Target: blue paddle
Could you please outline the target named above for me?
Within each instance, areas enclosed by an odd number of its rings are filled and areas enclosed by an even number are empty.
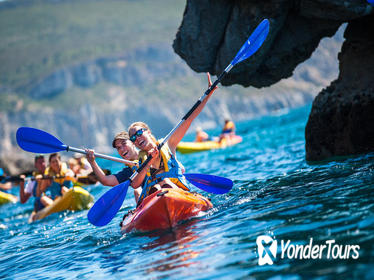
[[[166,136],[158,146],[160,150],[170,137],[180,126],[196,109],[202,102],[218,84],[227,73],[231,70],[233,66],[248,58],[258,50],[265,40],[269,31],[269,21],[265,18],[256,28],[241,48],[235,57],[211,86],[207,90],[173,129]],[[89,220],[92,224],[101,226],[105,225],[111,221],[122,205],[125,195],[118,198],[121,202],[114,201],[118,197],[112,194],[107,195],[108,191],[98,200],[107,200],[105,206],[111,203],[116,206],[110,207],[110,214],[102,207],[94,205],[89,211]],[[129,180],[116,186],[109,191],[115,192],[114,190],[122,191],[126,189],[120,185],[129,185],[134,179],[145,167],[152,158],[150,155],[142,164],[137,171],[133,173]],[[220,188],[212,190],[211,188],[205,188],[211,192],[219,194],[224,193],[230,190],[232,186],[232,184],[229,189],[227,187],[225,192]],[[202,179],[197,183],[197,187],[201,187],[204,191],[206,181]],[[116,211],[111,211],[116,207]],[[222,187],[226,184],[222,183]]]
[[[30,152],[39,153],[50,153],[62,151],[72,151],[87,154],[84,150],[68,146],[64,144],[58,139],[52,135],[44,131],[38,129],[27,127],[20,127],[17,131],[16,137],[18,145],[23,149]],[[201,174],[202,178],[199,178],[199,174],[194,174],[194,176],[190,178],[186,177],[191,183],[208,192],[215,193],[221,193],[224,188],[227,192],[231,189],[233,184],[232,181],[226,178],[210,175]],[[137,163],[119,158],[108,156],[103,154],[95,153],[95,156],[102,158],[127,164],[136,165]]]
[[[112,188],[99,198],[91,208],[88,213],[87,217],[90,223],[96,226],[104,226],[110,222],[116,214],[122,205],[127,193],[128,188],[131,182],[128,180]]]
[[[16,139],[19,146],[24,150],[29,152],[38,153],[53,153],[63,151],[67,151],[77,152],[82,154],[86,154],[85,150],[72,147],[64,144],[58,139],[54,136],[42,130],[37,129],[29,127],[19,127],[16,134]],[[132,161],[130,161],[119,158],[106,155],[98,153],[94,153],[95,156],[101,158],[119,162],[131,165],[137,165]]]
[[[212,175],[205,174],[187,173],[189,174],[184,174],[184,175],[188,181],[192,183],[197,187],[207,192],[215,194],[222,194],[226,193],[230,191],[233,185],[233,181],[224,177],[223,177]],[[214,182],[214,184],[211,183]]]

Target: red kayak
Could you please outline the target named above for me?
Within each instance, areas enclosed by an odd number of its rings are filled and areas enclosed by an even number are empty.
[[[167,188],[158,191],[146,197],[140,205],[135,209],[133,213],[128,214],[122,222],[121,231],[128,232],[133,230],[145,232],[160,229],[166,229],[174,227],[176,225],[181,221],[188,219],[197,215],[202,211],[207,211],[213,207],[212,203],[202,195],[185,191],[181,189],[176,189]]]

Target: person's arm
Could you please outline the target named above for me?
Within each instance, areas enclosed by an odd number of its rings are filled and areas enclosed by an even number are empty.
[[[149,150],[149,155],[153,156],[152,157],[152,158],[143,169],[140,173],[137,174],[131,183],[131,186],[135,189],[140,188],[144,180],[147,173],[147,171],[151,166],[154,161],[158,158],[159,154],[159,152],[157,148]]]
[[[50,179],[39,179],[37,175],[38,180],[37,181],[37,189],[36,193],[37,197],[40,197],[52,183],[52,180]]]
[[[12,188],[12,184],[9,182],[7,182],[3,184],[0,183],[0,189],[7,191],[11,189]]]
[[[19,185],[20,189],[20,200],[21,204],[22,204],[26,203],[31,196],[33,194],[29,193],[26,193],[25,190],[25,181],[23,180],[21,180]],[[35,183],[33,182],[28,182],[28,184]]]
[[[178,129],[177,128],[173,134],[172,134],[168,140],[168,145],[172,153],[175,155],[176,149],[177,146],[184,136],[190,126],[192,122],[200,113],[205,106],[207,102],[212,94],[217,88],[216,86],[210,93],[199,105],[189,117],[182,123]],[[207,73],[208,79],[208,83],[209,87],[212,85],[211,78],[209,73]]]
[[[74,170],[73,172],[70,168],[68,168],[65,174],[65,178],[66,177],[74,178],[75,176]]]
[[[87,159],[92,168],[92,169],[100,183],[106,186],[115,186],[119,184],[118,180],[117,180],[116,176],[112,175],[105,175],[105,174],[101,168],[100,168],[95,160],[94,150],[85,149],[86,153]]]

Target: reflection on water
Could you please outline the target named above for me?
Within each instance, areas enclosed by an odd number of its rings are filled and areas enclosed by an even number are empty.
[[[199,219],[193,219],[182,224],[168,231],[160,232],[155,232],[149,235],[157,238],[141,248],[144,250],[150,250],[154,249],[160,254],[161,258],[152,262],[147,264],[147,269],[146,271],[148,274],[154,271],[167,271],[183,267],[187,267],[196,263],[193,259],[197,257],[202,251],[193,250],[191,243],[200,236],[193,230],[193,226],[197,223]]]

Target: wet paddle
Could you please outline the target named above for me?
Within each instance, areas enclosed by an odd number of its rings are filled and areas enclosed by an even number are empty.
[[[13,182],[18,182],[22,180],[21,177],[22,175],[26,177],[28,177],[32,176],[33,171],[27,171],[23,173],[18,175],[11,176],[7,176],[1,175],[0,178],[0,183]]]
[[[19,127],[16,134],[16,139],[19,146],[24,150],[29,152],[38,153],[53,153],[63,151],[70,151],[79,153],[86,154],[85,150],[72,147],[66,145],[54,136],[42,130],[37,129],[29,127]],[[119,162],[124,163],[130,165],[137,165],[137,163],[119,158],[106,155],[98,153],[93,153],[96,157]]]
[[[58,179],[65,178],[72,181],[77,182],[84,185],[89,185],[96,184],[98,181],[97,177],[94,172],[92,172],[86,175],[79,175],[74,177],[62,176],[54,176],[42,175],[41,178],[37,178],[33,176],[31,176],[32,172],[28,173],[26,173],[21,175],[11,176],[0,176],[0,182],[2,183],[11,182],[15,182],[15,183],[26,180],[31,180],[33,181],[39,179],[43,180],[52,179]],[[111,174],[110,170],[106,169],[103,169],[103,171],[106,175],[110,175]]]
[[[190,173],[186,173],[188,174],[184,174],[185,178],[190,182],[194,184],[197,187],[207,192],[215,194],[222,194],[226,193],[232,189],[233,183],[230,179],[223,177],[212,175],[204,174]]]
[[[249,38],[244,44],[234,58],[217,79],[207,90],[173,129],[168,134],[159,145],[159,150],[165,144],[170,137],[180,126],[196,109],[201,103],[220,82],[223,78],[233,67],[235,65],[248,58],[258,50],[265,40],[269,31],[269,21],[265,18],[257,27],[250,36]],[[115,192],[127,192],[128,187],[137,175],[137,174],[141,172],[152,158],[150,155],[145,162],[141,165],[137,171],[133,173],[129,180],[114,187],[102,196],[89,211],[88,216],[88,220],[93,224],[97,226],[104,226],[110,222],[119,210],[125,198],[126,194],[118,194]],[[221,194],[229,191],[232,188],[224,190],[226,192],[217,192],[216,188],[215,190],[210,189],[210,192]]]

